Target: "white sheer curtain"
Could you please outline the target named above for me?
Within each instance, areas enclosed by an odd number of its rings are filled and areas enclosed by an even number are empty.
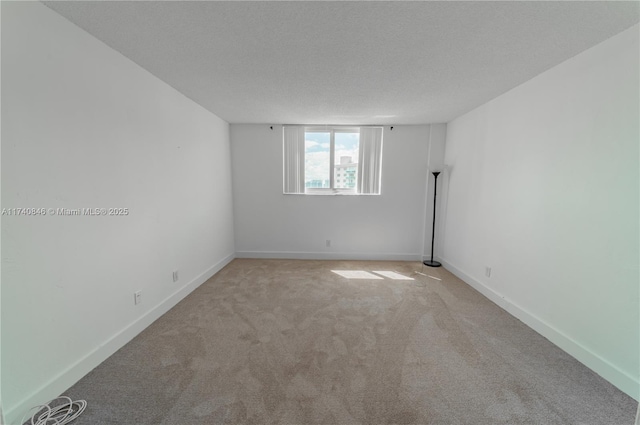
[[[360,132],[359,159],[358,169],[357,188],[358,194],[380,194],[381,172],[382,146],[382,127],[361,127]]]
[[[305,155],[305,144],[304,127],[298,126],[284,126],[284,144],[283,148],[284,156],[284,186],[283,190],[285,194],[305,193],[305,174],[304,176],[305,165],[304,161]]]

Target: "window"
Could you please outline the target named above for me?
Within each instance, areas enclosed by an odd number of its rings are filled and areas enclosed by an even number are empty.
[[[382,127],[317,127],[285,126],[284,131],[284,193],[295,194],[379,194],[382,146]]]
[[[334,192],[355,193],[356,187],[356,176],[358,164],[360,128],[334,128],[328,129],[308,127],[304,130],[305,144],[305,192],[319,191],[316,189],[329,189]],[[354,178],[348,179],[342,179],[342,173],[350,171],[354,174]]]

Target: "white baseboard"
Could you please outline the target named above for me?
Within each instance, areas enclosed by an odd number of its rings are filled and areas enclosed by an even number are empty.
[[[314,260],[358,260],[381,261],[420,261],[421,254],[376,253],[331,252],[299,252],[277,251],[236,251],[236,258],[276,259],[291,259]]]
[[[88,373],[126,344],[156,320],[168,311],[184,298],[215,274],[235,258],[233,252],[209,268],[130,324],[115,334],[99,346],[51,379],[30,395],[5,412],[6,425],[17,425],[20,420],[32,407],[46,403],[52,399],[57,397],[77,382]]]
[[[640,400],[640,381],[617,367],[551,325],[516,304],[461,270],[446,260],[439,259],[443,266],[449,271],[482,294],[487,298],[543,336],[625,393],[636,400]]]

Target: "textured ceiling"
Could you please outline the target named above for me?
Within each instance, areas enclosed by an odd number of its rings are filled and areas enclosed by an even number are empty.
[[[268,2],[145,2],[74,1],[44,3],[229,123],[408,124],[447,122],[590,47],[636,24],[639,20],[639,2],[631,2]]]

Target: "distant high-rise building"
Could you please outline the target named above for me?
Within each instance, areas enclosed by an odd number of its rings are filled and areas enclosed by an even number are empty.
[[[318,180],[312,180],[305,182],[305,187],[308,188],[329,188],[330,186],[330,181],[328,180],[322,180],[316,179]]]
[[[347,189],[355,188],[356,184],[356,179],[357,169],[358,163],[353,161],[351,156],[341,156],[340,159],[340,163],[334,166],[334,180],[336,188],[349,188]]]

